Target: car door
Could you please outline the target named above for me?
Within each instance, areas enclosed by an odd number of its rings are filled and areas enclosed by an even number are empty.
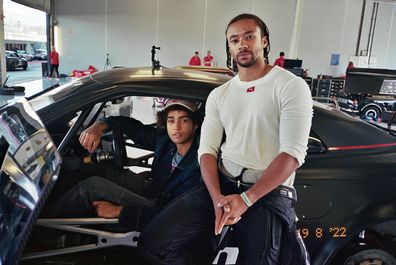
[[[39,211],[45,199],[58,177],[61,162],[61,158],[52,140],[40,119],[25,99],[19,99],[14,103],[0,108],[0,157],[2,164],[0,172],[0,264],[17,264],[31,229],[36,220]]]

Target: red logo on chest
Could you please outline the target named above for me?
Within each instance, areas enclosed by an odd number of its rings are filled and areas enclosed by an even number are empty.
[[[249,93],[254,92],[255,88],[255,86],[251,87],[250,87],[246,89],[246,92]]]

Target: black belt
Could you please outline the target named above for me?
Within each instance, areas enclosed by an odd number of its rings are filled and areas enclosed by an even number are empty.
[[[235,177],[230,174],[225,168],[223,164],[221,158],[218,163],[218,168],[221,173],[225,176],[227,180],[229,180],[237,185],[238,189],[241,186],[248,188],[252,186],[253,184],[251,183],[243,182],[242,177],[247,168],[243,168],[241,172],[238,176]]]
[[[248,169],[244,167],[239,176],[235,177],[234,177],[224,170],[222,170],[222,168],[219,164],[219,170],[222,174],[220,175],[224,176],[224,179],[235,184],[238,188],[245,188],[247,189],[251,187],[254,183],[250,183],[244,182],[242,180],[243,173]],[[292,199],[296,201],[297,198],[295,189],[284,185],[280,185],[273,190],[268,194],[278,195]]]
[[[279,195],[296,201],[297,199],[296,192],[294,188],[283,185],[280,185],[274,189],[271,193],[274,192],[274,193]]]

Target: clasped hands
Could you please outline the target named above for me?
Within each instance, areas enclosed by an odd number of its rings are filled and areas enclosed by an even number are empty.
[[[225,225],[232,225],[237,223],[242,218],[241,216],[245,213],[248,208],[239,194],[234,194],[226,196],[221,195],[213,201],[215,213],[215,235],[219,235]]]

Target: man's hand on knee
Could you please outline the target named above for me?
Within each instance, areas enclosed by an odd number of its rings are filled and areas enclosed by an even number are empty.
[[[124,206],[115,205],[109,202],[105,201],[94,201],[93,204],[94,207],[96,212],[99,217],[108,218],[118,218],[120,214],[123,207]]]

